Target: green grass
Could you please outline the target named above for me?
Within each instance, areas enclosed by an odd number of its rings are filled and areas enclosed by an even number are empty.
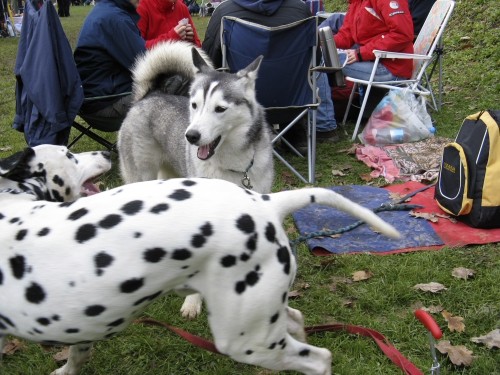
[[[439,354],[443,374],[500,374],[500,352],[470,342],[471,337],[483,335],[500,326],[500,250],[498,244],[385,256],[349,255],[321,258],[312,256],[304,246],[298,248],[299,270],[294,288],[307,285],[301,297],[291,301],[291,305],[304,313],[307,325],[341,322],[359,325],[378,330],[418,367],[426,373],[432,364],[426,332],[413,316],[415,305],[440,305],[453,314],[464,318],[465,333],[449,332],[441,315],[434,315],[444,332],[444,338],[454,345],[465,345],[474,352],[475,360],[469,368],[453,366],[446,357]],[[500,10],[495,0],[463,0],[458,2],[445,36],[444,76],[445,90],[445,104],[439,113],[432,113],[440,136],[453,137],[465,116],[487,108],[499,108],[499,40]],[[83,375],[112,374],[148,375],[159,374],[222,374],[263,375],[271,373],[256,367],[239,364],[227,358],[206,352],[159,328],[133,325],[116,338],[96,344],[91,360],[84,366]],[[335,374],[375,374],[388,375],[401,373],[382,353],[370,339],[336,332],[310,336],[311,343],[330,349],[333,354],[333,370]],[[14,94],[15,78],[13,74],[18,38],[0,39],[0,158],[25,147],[23,135],[11,129],[15,107]],[[319,144],[318,148],[317,185],[364,184],[360,176],[370,171],[346,151],[352,144],[345,139],[334,145]],[[51,357],[58,350],[53,348],[47,352],[38,345],[26,343],[23,349],[5,358],[0,368],[1,375],[30,375],[47,374],[59,367]],[[183,298],[173,296],[158,300],[144,314],[180,327],[210,338],[205,315],[194,321],[185,322],[178,312]],[[83,20],[91,7],[71,7],[71,17],[61,20],[73,48]],[[277,173],[274,190],[300,187],[304,185],[276,162]],[[414,291],[414,284],[438,281],[449,289],[439,295]],[[452,269],[459,266],[475,269],[477,273],[473,279],[465,281],[451,277]],[[347,283],[340,281],[359,269],[373,272],[372,279],[357,283]],[[121,182],[116,166],[103,180],[105,187],[119,186]],[[101,148],[91,140],[82,140],[75,146],[75,152]],[[346,10],[346,2],[342,0],[326,1],[327,11]],[[194,17],[202,40],[209,19]],[[333,177],[330,170],[348,166],[346,177]],[[296,236],[292,221],[288,218],[286,225],[292,237]],[[113,139],[116,135],[106,135]]]

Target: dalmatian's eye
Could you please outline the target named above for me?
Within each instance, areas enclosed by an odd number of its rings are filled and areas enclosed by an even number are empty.
[[[226,111],[227,109],[226,107],[218,106],[215,107],[215,112],[218,113],[222,113]]]

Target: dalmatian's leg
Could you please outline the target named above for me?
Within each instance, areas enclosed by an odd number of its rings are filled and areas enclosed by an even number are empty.
[[[90,356],[91,352],[92,344],[79,344],[70,346],[69,355],[67,362],[64,366],[52,372],[50,375],[77,375],[80,371],[86,361]]]
[[[296,339],[301,342],[306,342],[306,334],[304,328],[304,321],[302,313],[299,310],[288,307],[286,309],[288,317],[287,326],[287,330],[290,335]]]
[[[183,317],[189,319],[193,319],[197,317],[201,313],[202,305],[202,299],[201,294],[195,293],[187,296],[186,297],[180,311]]]

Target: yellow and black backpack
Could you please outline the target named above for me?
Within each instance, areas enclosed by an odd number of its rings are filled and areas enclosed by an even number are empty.
[[[435,190],[435,198],[439,206],[446,212],[473,227],[482,228],[500,228],[500,110],[489,110],[470,115],[464,121],[454,142],[447,144],[444,148],[441,162],[439,175]]]

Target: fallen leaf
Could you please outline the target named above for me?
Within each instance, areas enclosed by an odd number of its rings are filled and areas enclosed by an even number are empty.
[[[447,219],[452,223],[456,223],[458,222],[457,219],[449,215],[445,214],[438,213],[434,213],[437,217]]]
[[[443,290],[447,290],[447,288],[443,285],[439,283],[433,282],[429,282],[431,283],[423,284],[418,284],[414,286],[414,289],[425,291],[433,293],[437,293]]]
[[[396,192],[390,192],[389,195],[390,200],[393,201],[399,201],[406,195]]]
[[[474,358],[472,355],[474,353],[462,345],[456,346],[451,345],[450,341],[443,340],[438,342],[435,346],[437,350],[438,350],[443,354],[448,354],[449,359],[454,365],[461,366],[470,366]]]
[[[361,174],[360,177],[363,181],[367,182],[371,182],[374,178],[369,174]]]
[[[288,298],[291,299],[295,299],[300,298],[303,294],[303,293],[297,290],[293,290],[288,293]]]
[[[356,281],[360,281],[369,279],[369,278],[373,277],[373,273],[369,272],[371,271],[357,271],[352,274],[352,280],[356,282]]]
[[[10,146],[3,146],[1,147],[0,148],[0,152],[3,152],[12,151],[12,147]]]
[[[12,355],[23,348],[24,347],[24,343],[17,339],[12,339],[14,340],[7,341],[2,350],[1,353],[5,355]]]
[[[420,212],[411,211],[410,210],[409,215],[418,218],[422,218],[426,220],[430,221],[434,223],[438,222],[439,220],[434,214],[430,213],[426,213]]]
[[[53,359],[57,362],[60,362],[65,361],[68,359],[69,355],[69,347],[65,347],[60,351],[58,352],[53,355]]]
[[[341,176],[341,177],[345,176],[345,173],[341,172],[343,171],[337,170],[332,170],[332,175],[335,176]]]
[[[353,300],[348,299],[344,299],[342,302],[342,306],[345,307],[349,308],[353,308],[355,303]]]
[[[424,307],[423,310],[428,312],[432,314],[440,313],[440,312],[444,310],[444,308],[440,305],[434,306],[432,305],[428,307]]]
[[[445,319],[448,323],[448,327],[452,333],[453,331],[462,332],[465,330],[465,326],[463,322],[464,318],[458,316],[454,316],[449,312],[445,310],[444,309],[441,313],[441,314]]]
[[[469,278],[474,276],[475,275],[475,271],[474,270],[462,267],[457,267],[459,268],[454,268],[452,272],[452,276],[466,280]]]
[[[500,348],[500,329],[496,329],[483,336],[475,337],[471,338],[472,342],[485,344],[489,349],[498,348]]]

